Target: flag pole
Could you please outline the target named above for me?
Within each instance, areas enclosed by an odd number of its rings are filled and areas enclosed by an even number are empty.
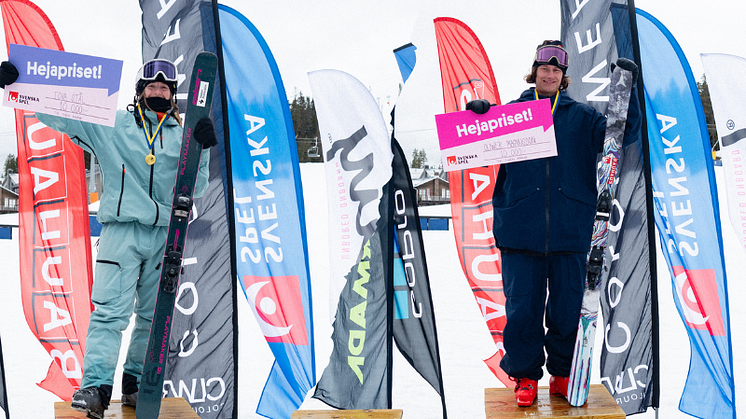
[[[628,0],[628,9],[634,56],[634,60],[638,67],[637,93],[640,104],[642,122],[641,129],[644,174],[646,186],[646,206],[648,233],[649,253],[652,334],[652,356],[653,368],[652,372],[653,390],[651,404],[658,418],[660,403],[660,356],[659,333],[659,317],[656,250],[656,241],[652,189],[652,178],[650,164],[650,151],[647,130],[643,76],[642,66],[634,0]]]
[[[4,361],[2,351],[2,345],[0,340],[0,377],[2,380],[2,407],[5,413],[6,419],[10,419],[7,395],[7,385],[5,377],[5,372]]]
[[[218,87],[220,95],[222,113],[222,144],[219,143],[218,147],[225,161],[225,173],[231,174],[232,170],[230,147],[229,122],[225,76],[225,70],[219,16],[219,4],[217,0],[211,0],[216,45],[214,50],[218,58]],[[228,211],[228,228],[230,252],[230,265],[232,281],[232,304],[235,309],[238,305],[237,280],[236,242],[235,237],[235,220],[233,211]],[[232,318],[232,325],[234,333],[233,346],[233,372],[235,379],[233,387],[233,402],[232,417],[237,419],[238,415],[239,382],[238,377],[239,354],[238,341],[235,332],[239,330],[238,313],[234,308]],[[226,208],[234,208],[233,193],[225,193]],[[232,176],[225,176],[226,190],[233,191]],[[217,133],[220,138],[220,132]]]
[[[0,379],[2,379],[2,388],[3,392],[2,396],[3,400],[2,407],[5,412],[5,419],[10,419],[10,410],[8,407],[8,385],[5,381],[5,362],[3,359],[3,348],[2,341],[0,341]]]

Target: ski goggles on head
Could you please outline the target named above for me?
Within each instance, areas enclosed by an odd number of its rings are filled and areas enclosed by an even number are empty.
[[[177,82],[177,71],[175,65],[170,61],[163,59],[153,59],[144,64],[141,68],[138,77],[139,80],[153,81],[157,79],[159,74],[161,74],[163,79],[167,82]]]
[[[568,67],[568,63],[569,59],[567,51],[560,46],[554,45],[546,45],[538,48],[535,55],[534,66],[537,66],[543,64],[547,64],[556,65],[565,71]]]

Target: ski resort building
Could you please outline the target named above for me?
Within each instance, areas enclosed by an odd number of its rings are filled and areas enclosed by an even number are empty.
[[[417,190],[418,206],[422,206],[444,204],[450,204],[450,191],[447,173],[441,169],[434,169],[426,165],[424,168],[414,168],[410,169],[410,174],[414,188]]]

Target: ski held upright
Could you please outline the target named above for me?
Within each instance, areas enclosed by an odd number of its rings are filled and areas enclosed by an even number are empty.
[[[209,52],[202,52],[196,56],[189,88],[182,141],[167,238],[161,270],[158,292],[143,368],[136,409],[136,418],[141,419],[154,419],[158,418],[163,391],[163,384],[168,355],[171,326],[178,282],[182,269],[182,258],[187,232],[202,151],[202,145],[193,136],[198,120],[209,117],[217,70],[217,56]]]

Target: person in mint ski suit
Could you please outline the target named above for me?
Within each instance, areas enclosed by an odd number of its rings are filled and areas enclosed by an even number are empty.
[[[97,157],[103,175],[103,191],[97,217],[103,225],[99,241],[91,299],[95,309],[91,315],[85,349],[81,387],[73,396],[73,408],[87,413],[90,417],[101,418],[109,403],[123,332],[127,327],[134,311],[136,316],[124,367],[122,404],[135,405],[156,298],[161,266],[167,235],[183,130],[174,98],[177,86],[176,67],[167,60],[151,60],[142,67],[137,77],[135,102],[128,109],[117,111],[115,125],[111,127],[37,113],[39,121],[60,132],[67,134],[74,143]],[[200,197],[207,189],[209,164],[209,147],[217,143],[212,123],[208,117],[198,121],[193,137],[204,146],[194,196]],[[5,61],[0,68],[0,79],[3,85],[8,84],[11,65]]]
[[[503,336],[505,354],[500,364],[502,369],[516,381],[516,398],[518,406],[530,406],[535,398],[538,382],[542,378],[545,361],[550,377],[550,393],[566,396],[585,280],[587,256],[591,242],[597,197],[596,165],[599,154],[603,149],[607,119],[594,108],[571,99],[565,91],[570,82],[565,74],[568,64],[567,53],[559,41],[545,41],[537,50],[531,73],[526,76],[526,81],[537,85],[525,91],[512,103],[550,98],[557,146],[557,156],[500,165],[493,195],[493,233],[501,253],[503,287],[506,298],[506,323]],[[635,141],[640,125],[639,107],[633,95],[625,135],[625,145]],[[485,113],[491,105],[485,101],[472,101],[466,107],[478,113]],[[635,73],[638,68],[633,62],[622,58],[616,64]]]

